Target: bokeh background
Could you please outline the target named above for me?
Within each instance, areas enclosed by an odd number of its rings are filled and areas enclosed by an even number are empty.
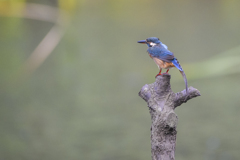
[[[143,85],[153,83],[159,70],[146,52],[147,46],[138,44],[137,41],[153,36],[157,37],[168,46],[182,64],[189,81],[189,85],[199,89],[202,96],[191,100],[176,109],[179,118],[176,151],[176,160],[240,160],[240,95],[240,68],[240,1],[236,0],[177,0],[173,1],[155,0],[32,0],[0,0],[0,7],[0,159],[15,160],[88,160],[142,160],[151,159],[150,128],[151,122],[147,104],[137,95]],[[175,93],[185,89],[181,74],[175,69],[170,70],[172,88]]]

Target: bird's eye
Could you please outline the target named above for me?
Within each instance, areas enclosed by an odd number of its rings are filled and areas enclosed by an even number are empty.
[[[158,40],[160,40],[159,37]]]

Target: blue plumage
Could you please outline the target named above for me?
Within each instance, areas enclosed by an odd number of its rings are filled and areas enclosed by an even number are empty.
[[[176,58],[175,57],[172,61],[172,62],[175,66],[175,67],[181,71],[183,71],[182,67],[181,66]]]
[[[166,62],[172,62],[172,61],[174,58],[174,54],[168,50],[160,44],[157,45],[153,46],[155,47],[149,47],[147,50],[149,54],[153,57],[159,58],[160,59]]]

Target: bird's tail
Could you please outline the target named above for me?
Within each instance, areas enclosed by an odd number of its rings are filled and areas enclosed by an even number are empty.
[[[186,76],[180,64],[176,58],[171,62],[174,64],[177,69],[179,69],[180,72],[184,80],[186,88],[186,93],[188,96],[188,85]]]

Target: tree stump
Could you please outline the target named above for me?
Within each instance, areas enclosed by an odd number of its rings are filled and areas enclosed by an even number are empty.
[[[177,133],[176,129],[178,121],[178,117],[174,111],[175,108],[183,103],[185,103],[189,100],[195,97],[200,96],[200,92],[196,89],[190,86],[188,90],[189,94],[186,96],[186,90],[176,93],[174,93],[171,89],[170,81],[171,77],[168,73],[157,77],[155,82],[151,84],[144,85],[139,93],[139,96],[144,99],[147,103],[149,108],[152,123],[151,128],[151,144],[152,160],[175,160],[175,155],[176,137]]]

